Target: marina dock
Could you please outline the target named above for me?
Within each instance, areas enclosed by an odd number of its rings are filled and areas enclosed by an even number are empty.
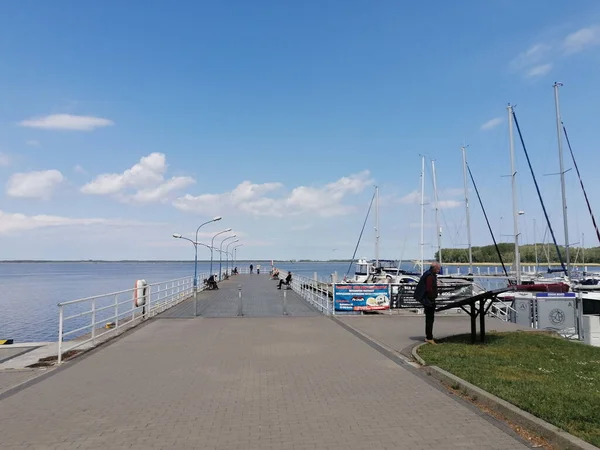
[[[412,449],[523,449],[531,447],[504,424],[450,393],[413,365],[404,354],[423,338],[423,317],[395,315],[335,317],[325,315],[292,290],[278,290],[276,281],[262,275],[237,275],[221,283],[219,290],[199,293],[197,315],[191,298],[127,331],[121,335],[57,367],[37,373],[24,384],[11,388],[9,377],[21,372],[0,372],[0,432],[2,449],[92,450],[97,449],[283,449]],[[435,337],[468,332],[469,317],[458,315],[437,318]],[[489,318],[488,329],[509,330],[515,325]]]

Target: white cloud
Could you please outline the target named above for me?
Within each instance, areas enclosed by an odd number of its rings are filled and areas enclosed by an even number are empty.
[[[10,165],[11,161],[11,159],[9,155],[5,153],[0,152],[0,167],[5,167]]]
[[[130,201],[138,203],[146,203],[163,202],[167,200],[169,195],[173,192],[184,188],[196,182],[192,177],[174,177],[156,187],[143,189],[139,190],[132,195],[124,198],[125,201]]]
[[[566,54],[571,54],[578,53],[589,47],[600,43],[600,27],[596,26],[583,28],[566,36],[562,44],[563,49]]]
[[[463,202],[455,200],[438,200],[438,205],[440,209],[450,209],[455,208],[460,206],[464,203]]]
[[[361,192],[368,186],[373,184],[373,180],[371,180],[369,171],[364,171],[357,174],[342,178],[321,188],[308,187],[302,186],[295,188],[285,202],[286,206],[295,210],[299,213],[308,212],[314,212],[324,217],[330,217],[347,214],[355,208],[342,204],[342,200],[349,194],[357,194]]]
[[[59,170],[46,170],[44,171],[36,171],[25,173],[15,173],[9,179],[7,185],[7,195],[12,197],[27,198],[37,198],[46,199],[50,198],[55,188],[62,183],[65,179]]]
[[[86,226],[98,224],[102,224],[112,226],[123,226],[140,225],[133,222],[129,222],[121,220],[112,220],[96,218],[70,218],[58,216],[46,215],[39,215],[29,216],[19,213],[10,213],[0,210],[0,234],[8,234],[16,232],[48,227],[67,226],[81,225]]]
[[[74,172],[82,174],[87,174],[87,171],[80,165],[78,164],[73,168]]]
[[[40,142],[36,140],[28,140],[27,142],[26,140],[26,145],[31,146],[39,147],[40,146]]]
[[[254,215],[280,215],[277,210],[280,204],[274,199],[263,196],[282,187],[282,183],[274,183],[254,184],[249,181],[244,181],[230,192],[219,194],[204,194],[197,196],[193,196],[188,194],[175,200],[174,206],[182,211],[193,212],[200,212],[209,213],[215,215],[220,214],[224,211],[232,209],[238,209]]]
[[[397,201],[402,204],[420,204],[421,202],[421,195],[419,191],[415,190],[405,195],[399,199]]]
[[[63,130],[86,131],[92,131],[99,128],[115,125],[113,121],[103,118],[88,116],[81,116],[66,114],[54,114],[41,117],[36,117],[21,121],[19,125],[23,127],[35,128],[49,130]]]
[[[324,217],[330,217],[346,214],[352,211],[354,207],[343,204],[343,200],[349,195],[360,193],[373,182],[369,178],[369,171],[345,177],[321,187],[307,186],[300,186],[295,188],[287,195],[274,198],[266,195],[283,188],[282,183],[274,183],[254,184],[249,181],[244,181],[230,192],[219,194],[204,194],[197,196],[187,194],[179,198],[174,202],[174,206],[182,211],[197,212],[208,214],[222,214],[227,211],[235,210],[256,216],[271,216],[280,217],[290,214],[300,214],[309,212]]]
[[[560,60],[581,52],[589,48],[600,44],[600,26],[592,25],[594,26],[584,27],[565,36],[554,36],[550,38],[545,38],[543,43],[538,43],[533,45],[527,50],[521,53],[511,61],[509,66],[511,70],[522,73],[527,78],[541,77],[549,73]]]
[[[190,177],[173,177],[165,182],[164,175],[167,170],[166,158],[164,154],[156,152],[141,158],[139,162],[122,173],[110,173],[98,175],[95,179],[81,188],[82,193],[96,195],[113,195],[118,199],[125,202],[135,202],[146,203],[167,201],[173,192],[195,183],[194,179]],[[133,194],[126,192],[129,190],[134,190]]]
[[[510,66],[512,70],[519,71],[523,71],[547,61],[552,51],[552,45],[540,43],[533,45],[527,50],[521,53],[511,61]]]
[[[552,63],[548,63],[546,64],[538,65],[531,68],[527,70],[525,75],[529,78],[546,75],[553,68],[553,64]]]
[[[484,131],[493,129],[499,125],[503,122],[503,119],[499,117],[490,120],[481,125],[480,129]]]

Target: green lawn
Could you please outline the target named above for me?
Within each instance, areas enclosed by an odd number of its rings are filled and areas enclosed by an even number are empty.
[[[600,447],[600,348],[569,341],[546,333],[532,332],[514,332],[510,333],[491,333],[487,335],[488,343],[484,345],[470,345],[470,335],[462,335],[439,341],[439,345],[426,345],[419,348],[419,355],[430,365],[436,365],[548,422],[595,445]]]

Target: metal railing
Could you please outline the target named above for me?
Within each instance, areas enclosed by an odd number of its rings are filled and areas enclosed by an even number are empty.
[[[135,288],[68,301],[59,303],[58,364],[62,362],[63,352],[73,350],[91,342],[94,346],[97,341],[111,333],[116,336],[124,327],[130,327],[156,315],[192,296],[194,291],[193,277],[186,277],[147,285],[142,289]],[[204,289],[203,279],[208,278],[208,273],[198,274],[198,292]],[[136,306],[135,298],[136,293],[141,293],[143,299],[140,306]],[[68,348],[64,348],[66,342],[69,342]]]
[[[298,275],[293,275],[291,286],[292,290],[308,302],[322,313],[326,315],[334,314],[333,309],[333,300],[329,296],[327,289],[323,287],[324,282],[318,280],[313,278],[313,279]],[[280,272],[280,278],[285,279],[286,273]]]
[[[500,301],[496,301],[491,304],[488,311],[488,315],[507,322],[510,322],[517,313],[517,311],[511,306],[511,302]],[[488,305],[486,301],[486,308]]]

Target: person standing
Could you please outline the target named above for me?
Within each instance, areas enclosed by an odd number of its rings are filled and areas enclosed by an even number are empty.
[[[433,328],[436,304],[435,302],[438,295],[437,280],[437,275],[440,271],[441,267],[437,261],[431,264],[429,269],[423,273],[415,289],[414,298],[422,304],[423,304],[425,313],[425,330],[426,334],[425,341],[431,344],[435,344],[433,337]]]
[[[254,273],[253,272],[253,266],[254,268],[253,264],[250,264],[249,268],[250,270],[250,274]]]
[[[260,274],[261,265],[259,264],[258,263],[256,267],[257,271],[257,274]]]

